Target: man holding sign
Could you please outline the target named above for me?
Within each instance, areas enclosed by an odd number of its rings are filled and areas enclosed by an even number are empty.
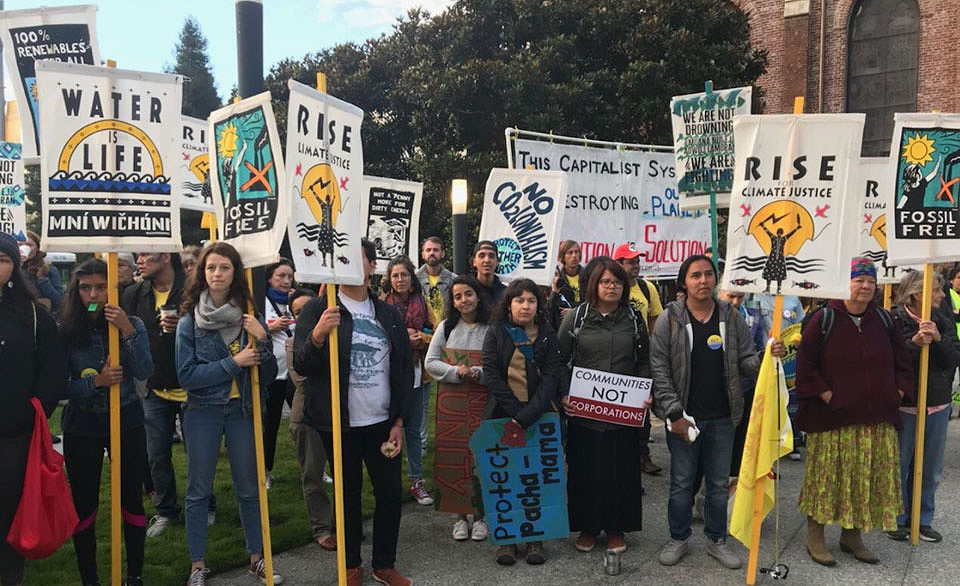
[[[649,338],[644,317],[630,305],[630,277],[620,265],[608,259],[595,269],[584,286],[586,303],[567,313],[561,324],[559,334],[561,361],[573,372],[561,377],[560,391],[565,409],[570,417],[567,437],[568,487],[570,530],[581,532],[575,543],[577,550],[588,552],[595,547],[600,532],[605,531],[608,550],[622,551],[626,550],[625,532],[640,530],[642,513],[641,498],[641,432],[650,402]]]

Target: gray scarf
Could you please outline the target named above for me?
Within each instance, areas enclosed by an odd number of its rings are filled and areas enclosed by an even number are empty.
[[[204,290],[201,294],[198,302],[194,310],[194,318],[197,326],[203,329],[219,331],[221,338],[228,347],[240,334],[244,312],[231,301],[226,303],[219,307],[215,307],[208,290]]]

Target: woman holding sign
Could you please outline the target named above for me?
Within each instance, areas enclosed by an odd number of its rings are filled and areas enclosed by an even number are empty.
[[[265,323],[244,312],[251,298],[240,256],[232,245],[218,242],[207,247],[201,255],[181,308],[182,316],[177,327],[176,351],[178,379],[187,395],[183,426],[187,436],[188,482],[186,497],[186,532],[191,561],[189,586],[204,586],[208,571],[205,565],[208,502],[211,496],[221,440],[225,441],[247,549],[250,555],[250,573],[266,581],[260,518],[251,395],[250,367],[259,365],[260,384],[264,387],[272,383],[277,374],[277,363],[272,354],[272,345]],[[274,562],[274,584],[282,581]]]
[[[585,289],[585,304],[564,316],[559,333],[561,361],[568,368],[560,383],[560,394],[569,417],[567,444],[569,515],[571,531],[580,531],[575,546],[579,551],[588,552],[594,549],[601,531],[606,532],[607,550],[626,551],[625,532],[641,530],[642,515],[641,494],[641,427],[592,419],[577,415],[570,402],[571,370],[577,367],[632,377],[650,378],[649,339],[644,317],[630,307],[629,277],[623,268],[614,260],[606,260],[591,275]],[[649,387],[644,409],[650,406]]]
[[[133,379],[146,380],[153,372],[154,368],[146,326],[137,316],[128,316],[120,307],[107,304],[107,263],[91,258],[78,266],[69,285],[61,315],[61,334],[68,360],[69,379],[66,386],[66,395],[69,401],[63,412],[64,456],[74,502],[80,521],[73,538],[82,585],[99,584],[96,555],[97,545],[95,523],[99,501],[104,450],[110,447],[109,392],[111,384],[120,384],[121,458],[121,504],[128,571],[125,584],[132,586],[142,585],[146,519],[140,490],[146,474],[146,441],[143,407]],[[108,347],[108,323],[118,327],[121,339],[119,365],[111,368]]]
[[[563,371],[556,334],[548,322],[544,299],[539,287],[530,279],[517,279],[507,286],[492,315],[492,326],[487,333],[483,345],[483,371],[488,391],[488,400],[483,419],[511,418],[504,427],[503,445],[522,446],[526,443],[525,430],[548,410],[553,410],[559,381]],[[542,542],[528,542],[525,558],[527,563],[533,565],[543,564],[545,560]],[[516,562],[517,545],[499,545],[496,552],[497,563],[508,566]]]

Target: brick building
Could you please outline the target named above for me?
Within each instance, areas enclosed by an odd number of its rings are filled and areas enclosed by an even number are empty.
[[[749,17],[751,25],[751,43],[768,51],[768,70],[757,83],[765,90],[766,113],[792,113],[794,96],[804,95],[806,112],[863,112],[867,115],[863,152],[865,156],[887,155],[890,146],[894,112],[931,111],[960,112],[960,43],[957,39],[957,24],[960,20],[960,0],[733,0]]]

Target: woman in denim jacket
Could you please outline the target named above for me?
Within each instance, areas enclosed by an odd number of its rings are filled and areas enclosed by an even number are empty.
[[[134,379],[144,380],[152,374],[153,366],[148,337],[143,321],[134,316],[128,316],[119,306],[107,304],[107,266],[102,260],[91,259],[84,262],[77,268],[68,288],[61,314],[61,331],[69,373],[66,394],[69,401],[63,412],[64,454],[73,499],[80,520],[73,537],[82,586],[99,585],[96,557],[95,522],[99,497],[104,450],[110,448],[109,391],[112,384],[120,384],[121,507],[127,556],[127,578],[124,585],[141,586],[146,521],[140,492],[146,472],[144,415],[140,398],[136,392]],[[120,336],[119,367],[109,367],[108,323],[117,326]]]
[[[191,558],[189,586],[204,586],[208,572],[204,562],[206,545],[208,501],[212,494],[221,437],[225,440],[242,525],[250,558],[250,573],[266,582],[261,531],[252,412],[252,398],[249,367],[258,366],[262,403],[265,398],[266,390],[278,373],[265,323],[245,313],[251,299],[240,256],[230,244],[218,242],[207,247],[201,254],[181,307],[182,317],[177,327],[176,352],[178,379],[187,396],[183,426],[187,437],[188,475],[185,503],[187,540]],[[274,566],[274,583],[279,584],[282,580]]]

